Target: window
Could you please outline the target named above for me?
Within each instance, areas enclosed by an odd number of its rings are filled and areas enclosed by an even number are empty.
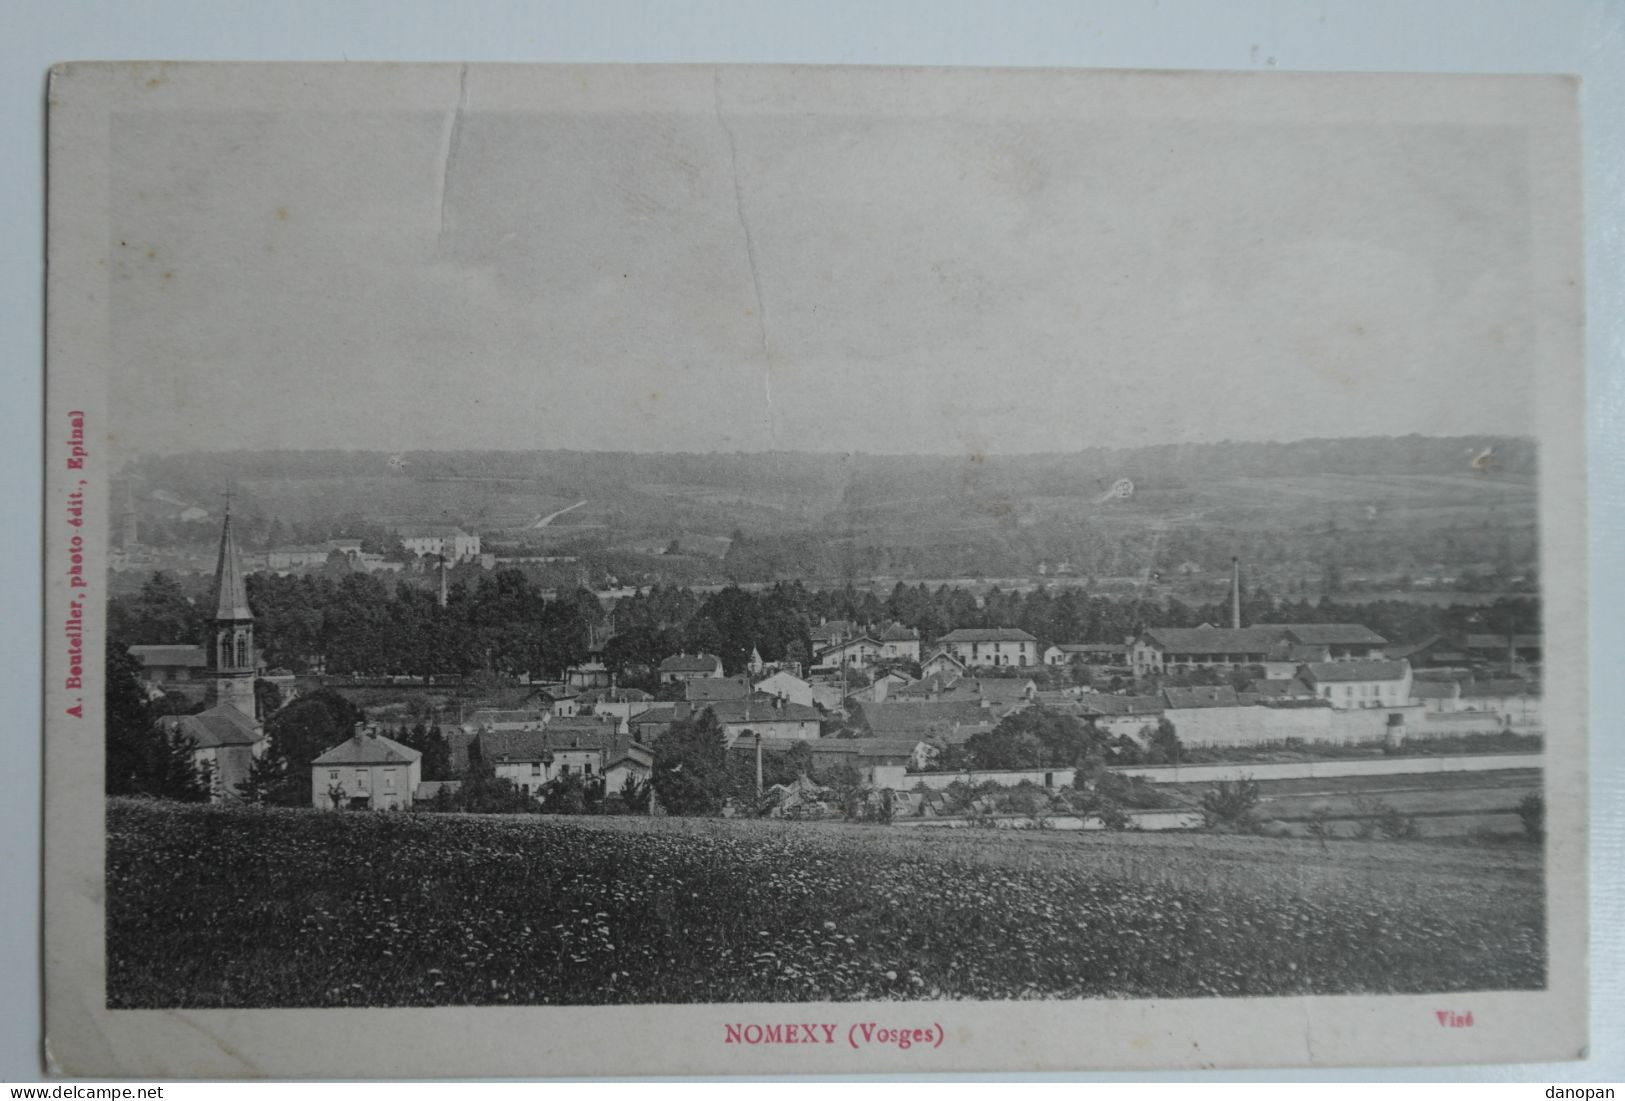
[[[541,774],[541,766],[539,762],[532,762],[530,771],[532,776],[536,776]]]
[[[386,769],[383,774],[384,782],[384,788],[386,792],[393,792],[395,780],[395,769]]]
[[[235,665],[239,667],[248,665],[246,637],[239,635],[236,639],[235,656]]]
[[[329,777],[330,781],[339,781],[339,774],[338,770],[329,770]]]
[[[593,765],[589,762],[583,765],[584,775],[590,777],[593,775]]]
[[[368,783],[368,772],[363,769],[356,771],[356,783],[358,787],[365,788]]]

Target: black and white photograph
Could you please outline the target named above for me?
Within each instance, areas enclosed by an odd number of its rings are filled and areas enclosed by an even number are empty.
[[[1226,1065],[1575,1057],[1585,1044],[1585,626],[1580,255],[1574,86],[1563,78],[1226,75],[888,68],[70,65],[53,75],[48,581],[58,673],[47,681],[52,1029],[93,1068],[182,1059],[189,1073],[322,1073],[381,1029],[365,1073],[562,1073]],[[623,1064],[592,1053],[589,1037],[623,1019],[663,1034]],[[457,1037],[486,1023],[546,1044],[488,1056]],[[1121,1045],[1080,1049],[1083,1027]]]

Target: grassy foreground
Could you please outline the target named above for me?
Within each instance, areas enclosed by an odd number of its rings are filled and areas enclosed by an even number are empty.
[[[1295,841],[1249,837],[931,832],[817,823],[459,816],[225,809],[110,799],[107,820],[108,1005],[116,1007],[382,1006],[723,1002],[909,998],[1164,997],[1416,992],[1542,987],[1545,970],[1542,871],[1537,847]]]

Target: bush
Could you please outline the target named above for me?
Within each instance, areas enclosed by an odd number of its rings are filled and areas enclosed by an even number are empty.
[[[1518,803],[1517,812],[1527,837],[1533,841],[1541,841],[1544,837],[1544,795],[1536,791],[1527,795]]]
[[[1256,810],[1260,797],[1257,783],[1249,778],[1244,777],[1234,782],[1220,781],[1216,788],[1204,794],[1200,803],[1205,826],[1211,827],[1222,827],[1237,830],[1250,831],[1256,827]]]

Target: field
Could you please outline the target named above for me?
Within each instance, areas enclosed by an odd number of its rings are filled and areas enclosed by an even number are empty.
[[[1525,844],[1485,847],[1348,841],[1321,847],[1305,841],[1196,835],[932,835],[842,824],[377,814],[224,809],[114,800],[108,804],[108,1005],[121,1007],[381,1006],[731,1002],[918,998],[1159,997],[1321,994],[1539,988],[1545,981],[1540,851]]]
[[[1487,772],[1429,773],[1259,781],[1259,814],[1284,826],[1298,836],[1306,836],[1311,817],[1318,811],[1326,812],[1329,837],[1348,837],[1387,807],[1412,820],[1422,837],[1442,837],[1489,833],[1517,835],[1524,831],[1516,806],[1525,795],[1543,790],[1542,774],[1537,768]],[[1191,806],[1199,806],[1202,795],[1213,788],[1211,784],[1160,784],[1157,789]]]

